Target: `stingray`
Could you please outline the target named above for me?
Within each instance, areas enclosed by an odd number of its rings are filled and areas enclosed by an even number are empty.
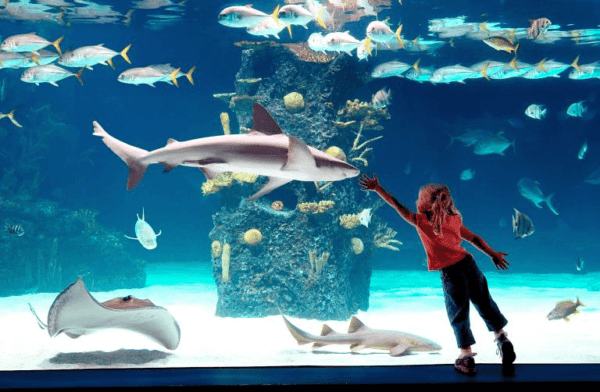
[[[132,296],[118,297],[101,303],[91,296],[80,276],[75,282],[70,285],[59,294],[50,307],[47,324],[42,322],[30,304],[30,308],[37,320],[40,327],[47,330],[51,338],[63,333],[74,339],[84,335],[110,328],[125,329],[139,333],[149,338],[170,350],[176,349],[180,341],[180,329],[177,322],[166,308],[154,305],[150,300],[137,298]]]

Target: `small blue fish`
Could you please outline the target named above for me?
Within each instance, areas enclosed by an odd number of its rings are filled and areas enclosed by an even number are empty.
[[[473,169],[469,168],[470,169],[467,169],[462,172],[461,171],[460,178],[461,180],[466,181],[470,180],[474,178],[475,171]]]
[[[584,159],[588,149],[588,146],[587,141],[585,141],[580,149],[578,154],[578,158],[579,160],[583,160]]]

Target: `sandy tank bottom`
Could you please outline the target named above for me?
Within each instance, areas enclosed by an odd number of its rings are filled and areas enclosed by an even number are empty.
[[[351,354],[348,345],[328,346],[313,351],[310,345],[299,346],[286,327],[280,315],[261,318],[221,318],[214,315],[217,296],[209,264],[183,263],[174,265],[148,266],[148,287],[140,289],[90,293],[100,302],[117,297],[129,295],[152,300],[156,305],[166,307],[178,322],[181,329],[181,339],[178,349],[170,351],[145,337],[132,332],[114,329],[72,339],[63,334],[51,339],[38,325],[27,304],[31,303],[44,322],[56,293],[33,294],[0,298],[0,370],[72,369],[95,368],[318,366],[349,366],[453,364],[458,352],[454,336],[446,315],[438,274],[425,272],[373,271],[370,310],[356,314],[362,322],[373,329],[393,329],[419,335],[433,340],[443,347],[438,353],[418,353],[393,358],[385,350],[365,350]],[[600,322],[600,291],[590,291],[580,282],[572,287],[560,287],[556,282],[598,281],[598,272],[584,276],[559,275],[504,274],[488,271],[487,276],[492,295],[509,322],[505,329],[514,345],[517,356],[516,364],[600,363],[600,338],[597,333]],[[500,363],[493,337],[471,305],[471,324],[477,342],[473,347],[477,363]],[[585,306],[567,322],[563,320],[549,321],[546,316],[558,301],[570,299],[574,301],[577,295]],[[290,321],[300,328],[312,334],[320,334],[323,322],[289,317]],[[337,332],[347,332],[349,321],[326,321]]]

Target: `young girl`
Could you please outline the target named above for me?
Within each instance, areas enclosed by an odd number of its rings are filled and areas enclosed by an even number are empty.
[[[449,189],[444,184],[428,184],[420,188],[417,203],[417,213],[412,212],[381,187],[376,175],[371,179],[364,175],[358,182],[364,191],[374,191],[391,206],[409,223],[415,227],[427,254],[428,270],[440,270],[447,313],[461,353],[455,363],[455,367],[459,372],[473,376],[476,372],[471,345],[476,343],[470,328],[469,313],[469,300],[473,303],[489,330],[494,332],[496,341],[503,365],[507,366],[512,364],[516,357],[512,344],[503,329],[507,322],[490,295],[486,279],[478,267],[470,253],[460,246],[463,238],[491,257],[497,269],[507,270],[509,263],[504,258],[506,253],[494,251],[482,238],[474,234],[463,225],[461,215],[454,205]]]

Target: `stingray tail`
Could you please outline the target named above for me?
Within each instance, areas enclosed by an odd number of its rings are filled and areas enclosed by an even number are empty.
[[[93,123],[94,128],[93,135],[102,137],[104,143],[117,155],[126,163],[129,168],[129,173],[127,185],[127,190],[131,190],[140,182],[144,175],[148,166],[148,164],[141,162],[141,159],[148,154],[148,151],[127,144],[111,136],[95,121]]]
[[[30,310],[36,319],[38,324],[41,329],[45,330],[47,329],[47,325],[41,321],[37,314],[30,303],[28,303]]]

